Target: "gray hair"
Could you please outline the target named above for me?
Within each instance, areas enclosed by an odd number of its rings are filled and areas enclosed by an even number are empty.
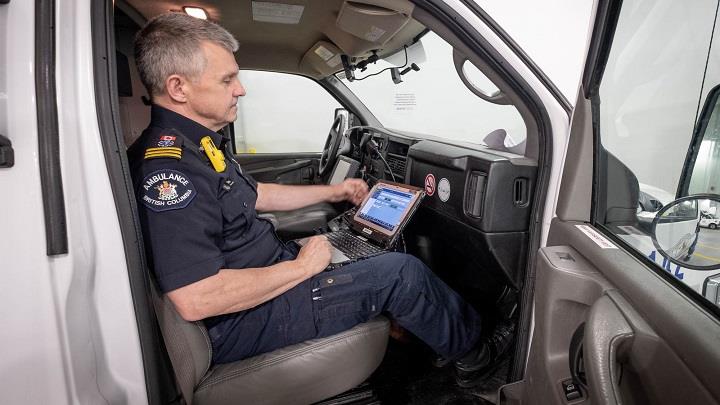
[[[212,22],[192,17],[183,13],[171,12],[154,17],[139,31],[135,38],[135,61],[142,81],[151,97],[161,94],[165,91],[165,81],[171,74],[177,74],[185,76],[192,80],[199,78],[206,66],[207,61],[201,47],[203,41],[211,42],[221,46],[233,54],[238,48],[238,43],[232,35],[222,27]]]

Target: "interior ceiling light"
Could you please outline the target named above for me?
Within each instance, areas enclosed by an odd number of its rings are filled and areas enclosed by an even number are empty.
[[[183,7],[184,12],[189,15],[196,18],[207,20],[207,15],[206,11],[202,8],[198,7]]]

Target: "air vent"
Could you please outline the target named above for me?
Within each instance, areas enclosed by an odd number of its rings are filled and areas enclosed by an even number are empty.
[[[388,153],[386,159],[388,164],[395,175],[403,178],[405,177],[406,165],[406,158],[402,156]]]
[[[523,207],[527,205],[529,201],[528,179],[524,178],[516,178],[514,182],[513,191],[513,201],[514,205],[519,207]]]
[[[483,172],[473,171],[469,174],[464,204],[464,208],[467,215],[478,218],[482,217],[483,212],[485,190],[486,186],[487,174]]]

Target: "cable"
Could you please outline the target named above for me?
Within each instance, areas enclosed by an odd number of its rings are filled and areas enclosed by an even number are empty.
[[[397,181],[391,168],[388,163],[377,148],[373,145],[374,146],[370,146],[371,150],[374,150],[383,162],[387,168],[390,174],[393,181],[393,182],[397,182]],[[372,140],[367,145],[371,145]]]
[[[406,67],[408,63],[407,46],[403,46],[405,54],[405,61],[404,65],[397,67],[389,67],[382,70],[378,72],[371,74],[368,75],[362,78],[356,78],[352,81],[360,81],[366,79],[366,78],[378,75],[384,72],[385,71],[390,70],[396,68],[400,69]]]
[[[395,177],[391,167],[382,155],[371,139],[367,144],[367,146],[370,150],[375,152],[380,158],[387,168],[392,178],[393,182],[398,183]],[[404,235],[401,231],[400,238],[402,242],[403,248],[403,253],[407,253],[406,244],[404,239]]]

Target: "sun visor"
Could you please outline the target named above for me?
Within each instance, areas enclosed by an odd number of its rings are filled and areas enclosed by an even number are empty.
[[[337,17],[336,25],[341,31],[353,35],[349,37],[345,36],[331,39],[336,43],[349,55],[361,55],[372,49],[376,49],[386,43],[410,21],[414,6],[411,2],[380,0],[363,0],[361,1],[345,1]]]
[[[302,58],[300,65],[301,70],[306,71],[313,71],[318,73],[323,77],[330,75],[342,69],[341,56],[342,51],[338,47],[327,41],[319,41],[309,49]]]

